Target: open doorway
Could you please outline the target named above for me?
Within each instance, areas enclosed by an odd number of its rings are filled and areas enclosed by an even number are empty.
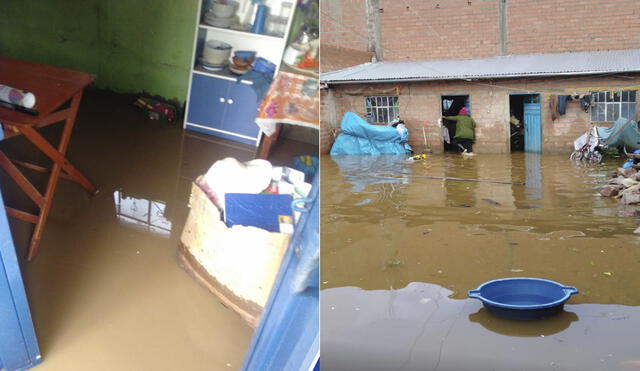
[[[509,97],[509,111],[510,145],[511,151],[540,152],[541,146],[540,105],[540,98],[539,94],[511,94]]]
[[[471,113],[469,99],[469,95],[441,95],[441,101],[442,117],[459,115],[458,114],[461,108],[466,107],[470,115]],[[453,138],[455,137],[456,125],[456,121],[452,120],[443,119],[443,125],[448,130],[450,141],[448,142],[444,139],[444,151],[451,151],[460,152],[459,148],[453,143]]]

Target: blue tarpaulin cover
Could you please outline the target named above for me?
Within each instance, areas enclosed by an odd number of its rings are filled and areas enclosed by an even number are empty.
[[[348,111],[343,117],[341,124],[342,133],[336,139],[330,153],[331,155],[362,154],[374,155],[385,154],[405,154],[409,152],[406,142],[408,138],[408,133],[407,129],[402,136],[396,128],[389,126],[381,126],[371,125],[354,113]]]
[[[605,145],[609,147],[620,147],[624,146],[628,149],[634,149],[632,150],[640,149],[640,131],[635,121],[620,117],[611,127],[597,127],[596,129],[601,145]]]

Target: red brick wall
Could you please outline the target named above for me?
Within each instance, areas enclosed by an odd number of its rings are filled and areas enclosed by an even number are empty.
[[[380,5],[383,10],[380,16],[381,34],[385,60],[422,60],[445,59],[467,59],[491,56],[500,54],[500,40],[498,18],[498,1],[476,0],[471,1],[471,5],[465,0],[439,0],[381,0]]]
[[[325,72],[334,71],[361,64],[371,61],[372,52],[360,51],[351,49],[347,49],[323,44],[320,50],[320,66],[321,72]]]
[[[321,42],[326,45],[338,46],[344,48],[362,51],[367,51],[367,28],[366,5],[365,0],[320,0],[320,10]]]
[[[555,53],[559,52],[626,49],[640,48],[640,0],[617,0],[613,1],[585,0],[574,2],[563,2],[555,0],[508,0],[507,10],[508,18],[508,50],[510,54],[547,53]]]
[[[320,118],[321,122],[320,129],[320,153],[325,154],[329,152],[334,139],[335,129],[339,127],[339,123],[335,115],[335,110],[336,106],[333,99],[332,94],[328,89],[321,89],[321,95]]]
[[[385,60],[404,60],[469,59],[500,55],[499,0],[380,0],[380,22]],[[507,54],[552,53],[572,51],[607,50],[640,48],[640,0],[617,0],[613,1],[589,0],[568,3],[555,0],[508,0],[506,4],[507,30]],[[367,52],[367,38],[365,0],[321,0],[321,24],[322,44]],[[327,64],[334,57],[324,58]]]
[[[368,51],[366,4],[365,0],[320,0],[320,9],[321,45],[320,55],[321,61],[321,70],[325,72],[332,71],[364,63],[370,61],[372,53]]]
[[[549,107],[549,95],[553,93],[558,94],[587,93],[592,90],[603,90],[609,88],[640,87],[640,74],[636,74],[633,79],[623,80],[612,78],[585,77],[562,79],[516,80],[501,80],[478,83],[457,81],[453,82],[426,82],[397,84],[339,85],[332,85],[337,123],[346,111],[351,111],[361,115],[364,114],[364,95],[380,95],[381,91],[389,91],[399,86],[400,106],[400,114],[410,131],[409,138],[410,144],[419,150],[424,147],[422,128],[426,131],[430,148],[436,152],[441,152],[443,148],[438,120],[441,116],[440,100],[442,95],[469,94],[472,116],[477,124],[474,150],[480,153],[509,153],[509,94],[519,92],[534,92],[541,93],[542,123],[542,146],[545,153],[568,153],[572,151],[572,143],[579,136],[588,130],[591,124],[590,113],[586,113],[581,110],[578,102],[569,102],[566,114],[552,122]],[[323,96],[323,118],[330,102],[325,97],[329,94],[325,92]],[[326,137],[322,145],[323,153],[328,152],[330,138]],[[321,123],[322,131],[327,132],[328,119],[323,119]]]

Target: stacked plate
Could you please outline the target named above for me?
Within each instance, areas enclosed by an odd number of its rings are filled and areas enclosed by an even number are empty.
[[[210,9],[204,14],[204,22],[212,26],[223,28],[228,28],[239,23],[238,16],[235,15],[239,6],[238,2],[230,0],[214,0],[211,4]]]
[[[217,27],[224,28],[228,28],[239,23],[238,16],[224,17],[217,17],[211,10],[205,14],[204,19],[205,23],[212,26]]]
[[[208,62],[202,58],[199,59],[199,60],[202,66],[205,70],[212,71],[218,71],[222,70],[229,64],[228,61],[223,62],[225,63],[219,64],[213,64]]]

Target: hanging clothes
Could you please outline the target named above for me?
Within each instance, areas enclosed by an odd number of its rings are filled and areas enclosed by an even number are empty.
[[[570,98],[570,96],[568,95],[559,95],[558,98],[557,107],[557,111],[559,115],[565,115],[567,102]]]
[[[453,103],[453,100],[443,99],[443,108],[445,111],[449,109]]]
[[[586,112],[588,112],[589,109],[591,104],[591,95],[584,94],[580,100],[581,108]]]
[[[552,121],[556,121],[555,120],[558,116],[557,110],[558,96],[552,94],[551,96],[550,94],[549,107],[551,114]]]
[[[451,141],[449,131],[447,127],[443,125],[442,127],[441,125],[441,129],[443,141],[447,143],[447,144],[451,144]]]

